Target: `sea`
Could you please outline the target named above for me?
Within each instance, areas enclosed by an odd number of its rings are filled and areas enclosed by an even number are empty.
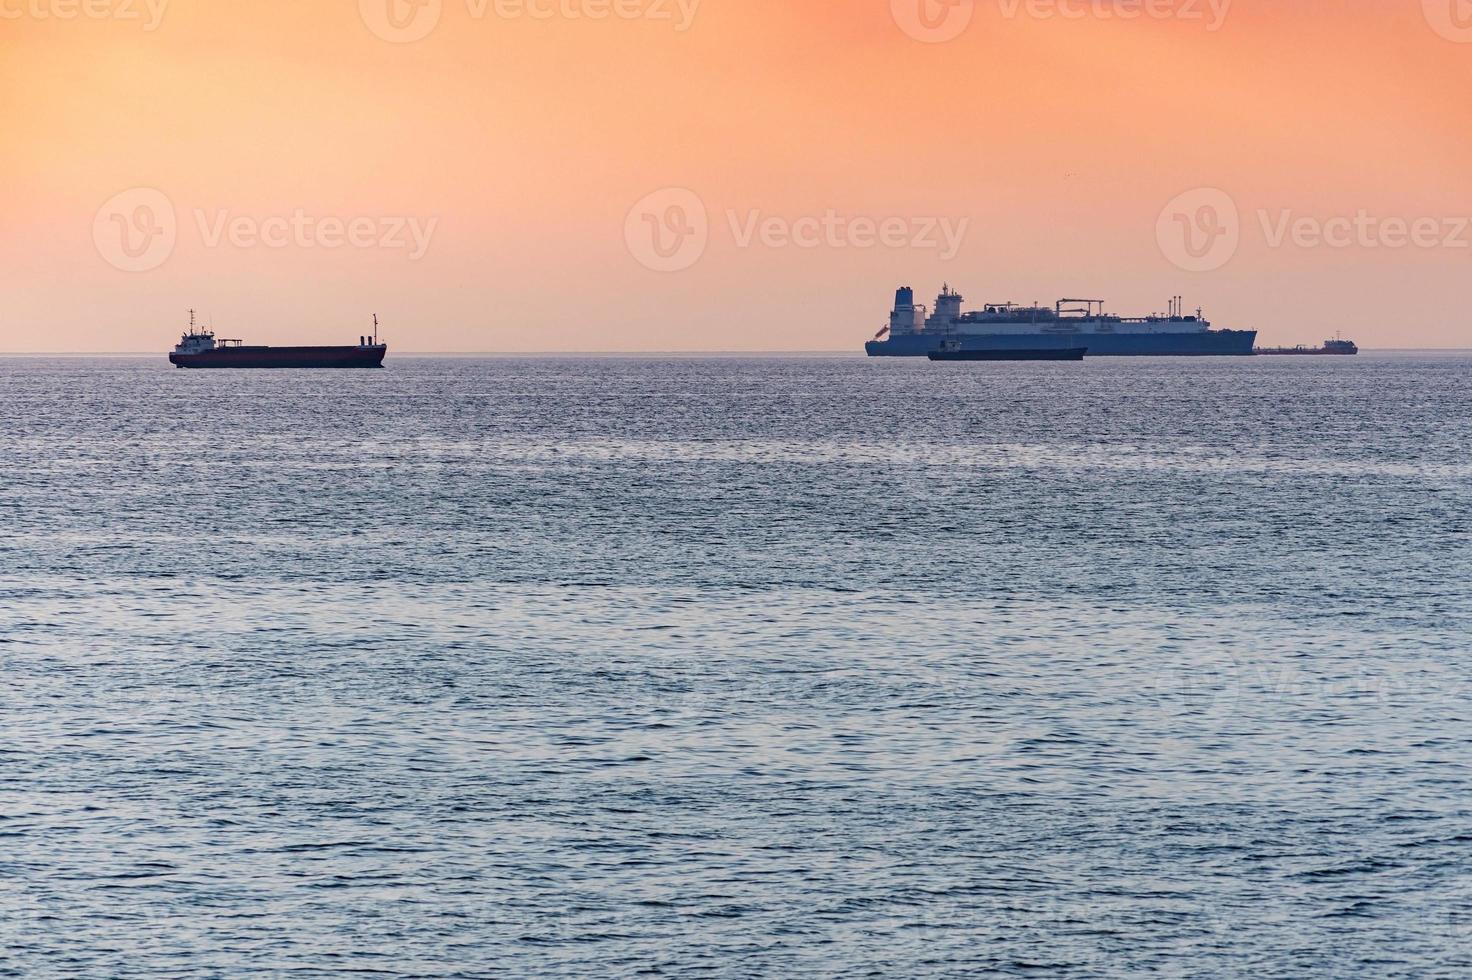
[[[1467,977],[1472,954],[1472,354],[1371,352],[1356,358],[1100,359],[1078,364],[937,364],[844,357],[407,357],[377,372],[178,372],[160,358],[0,358],[0,975],[78,977]]]

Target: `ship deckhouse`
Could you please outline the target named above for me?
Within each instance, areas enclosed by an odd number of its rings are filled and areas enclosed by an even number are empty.
[[[182,335],[180,343],[175,348],[175,354],[193,354],[214,349],[216,345],[215,335],[210,329],[197,327],[195,310],[190,309],[190,324],[188,332]]]

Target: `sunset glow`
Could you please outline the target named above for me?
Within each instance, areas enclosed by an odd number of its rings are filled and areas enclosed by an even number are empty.
[[[1318,341],[1341,329],[1369,347],[1472,346],[1461,301],[1472,272],[1471,42],[1436,3],[1339,0],[1141,3],[983,2],[951,8],[931,0],[702,0],[501,2],[124,0],[0,0],[0,163],[6,175],[0,349],[11,351],[152,351],[168,345],[196,306],[222,331],[268,343],[352,338],[377,311],[398,351],[855,350],[881,324],[896,285],[910,282],[926,300],[947,280],[976,300],[1050,301],[1062,295],[1103,296],[1117,313],[1158,311],[1177,293],[1223,326],[1259,328],[1266,343]],[[1157,232],[1168,202],[1207,189],[1235,205],[1239,243],[1217,268],[1188,272]],[[648,217],[630,210],[653,199],[651,234],[702,233],[691,253],[651,258],[629,239]],[[953,39],[916,38],[917,29],[944,32],[957,9],[970,16]],[[107,234],[134,236],[131,257],[108,250]]]

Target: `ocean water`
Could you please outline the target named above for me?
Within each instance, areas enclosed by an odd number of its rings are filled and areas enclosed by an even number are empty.
[[[1079,365],[947,365],[840,358],[392,359],[383,373],[182,372],[156,359],[0,359],[0,975],[76,977],[377,976],[1466,977],[1472,965],[1472,356],[1371,354],[1356,359],[1098,360]]]

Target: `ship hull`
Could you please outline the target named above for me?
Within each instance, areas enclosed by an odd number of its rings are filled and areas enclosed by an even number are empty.
[[[944,362],[992,362],[1041,361],[1083,361],[1088,351],[1084,348],[1057,350],[1022,349],[1014,350],[968,350],[931,352],[928,356],[931,361]]]
[[[1359,354],[1358,350],[1299,349],[1284,349],[1264,348],[1254,351],[1259,356],[1355,356]]]
[[[198,369],[368,369],[381,368],[387,351],[386,345],[363,347],[226,347],[186,354],[175,353],[170,355],[170,362],[179,368]]]
[[[1078,333],[1056,334],[959,334],[950,336],[918,333],[868,343],[866,350],[870,357],[926,357],[939,350],[947,340],[958,340],[965,350],[1063,350],[1085,347],[1089,357],[1133,356],[1253,356],[1257,331],[1219,331],[1181,333]]]

